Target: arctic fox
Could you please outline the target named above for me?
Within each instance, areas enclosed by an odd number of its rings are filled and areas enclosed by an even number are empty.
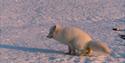
[[[50,30],[48,36],[46,37],[51,38],[52,38],[60,42],[60,43],[68,45],[69,52],[66,54],[76,54],[74,53],[79,52],[79,54],[81,50],[85,52],[83,53],[87,53],[88,52],[86,48],[88,43],[93,39],[91,37],[88,33],[84,32],[78,28],[74,27],[64,27],[64,28],[57,24],[53,26],[50,28]]]
[[[60,42],[60,43],[68,45],[69,52],[66,54],[74,54],[72,55],[76,54],[75,55],[77,54],[81,56],[82,55],[88,55],[88,56],[92,54],[94,50],[95,51],[100,51],[106,53],[110,53],[110,49],[107,45],[107,44],[104,43],[99,41],[94,41],[91,36],[87,33],[76,27],[64,27],[64,28],[57,24],[51,27],[48,35],[47,36],[48,38],[52,38]]]

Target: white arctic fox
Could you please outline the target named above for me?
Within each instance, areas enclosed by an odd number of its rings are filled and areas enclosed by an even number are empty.
[[[101,50],[101,51],[109,53],[110,52],[108,46],[105,46],[107,45],[101,42],[95,41],[92,40],[91,36],[87,33],[83,31],[78,28],[74,27],[64,27],[64,28],[57,24],[51,27],[48,35],[47,36],[48,38],[52,38],[60,42],[61,43],[68,45],[69,51],[67,54],[76,54],[76,53],[80,55],[80,54],[85,55],[90,55],[91,54],[93,50],[98,49],[96,50]]]

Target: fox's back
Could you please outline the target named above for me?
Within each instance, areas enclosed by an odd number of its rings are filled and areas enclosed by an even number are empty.
[[[92,39],[89,34],[85,32],[78,28],[74,27],[67,27],[63,29],[63,34],[66,39],[70,40],[75,39],[80,40],[84,42],[89,42],[91,39],[92,41]]]

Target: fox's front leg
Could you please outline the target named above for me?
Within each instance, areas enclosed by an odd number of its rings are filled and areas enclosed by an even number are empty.
[[[68,52],[65,54],[71,54],[72,51],[70,46],[68,44]]]
[[[69,45],[68,44],[68,49],[69,51],[65,54],[69,54],[74,55],[76,54],[75,49],[74,49]]]

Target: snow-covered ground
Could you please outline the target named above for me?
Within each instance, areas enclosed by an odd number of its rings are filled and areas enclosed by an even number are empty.
[[[125,34],[125,31],[121,32],[117,32],[112,30],[113,27],[117,27],[117,26],[125,29],[125,0],[0,0],[0,63],[79,63],[80,61],[78,56],[72,56],[63,54],[63,53],[68,51],[66,45],[61,44],[56,41],[55,40],[46,38],[47,33],[48,34],[50,26],[51,26],[55,23],[59,23],[59,22],[64,26],[74,26],[79,27],[87,32],[95,39],[99,39],[102,41],[107,43],[114,53],[108,56],[104,59],[104,63],[125,63],[125,40],[119,38],[118,34]],[[83,63],[102,63],[98,61],[100,61],[100,57],[83,57]],[[102,60],[102,56],[105,56],[103,54],[101,57]]]

